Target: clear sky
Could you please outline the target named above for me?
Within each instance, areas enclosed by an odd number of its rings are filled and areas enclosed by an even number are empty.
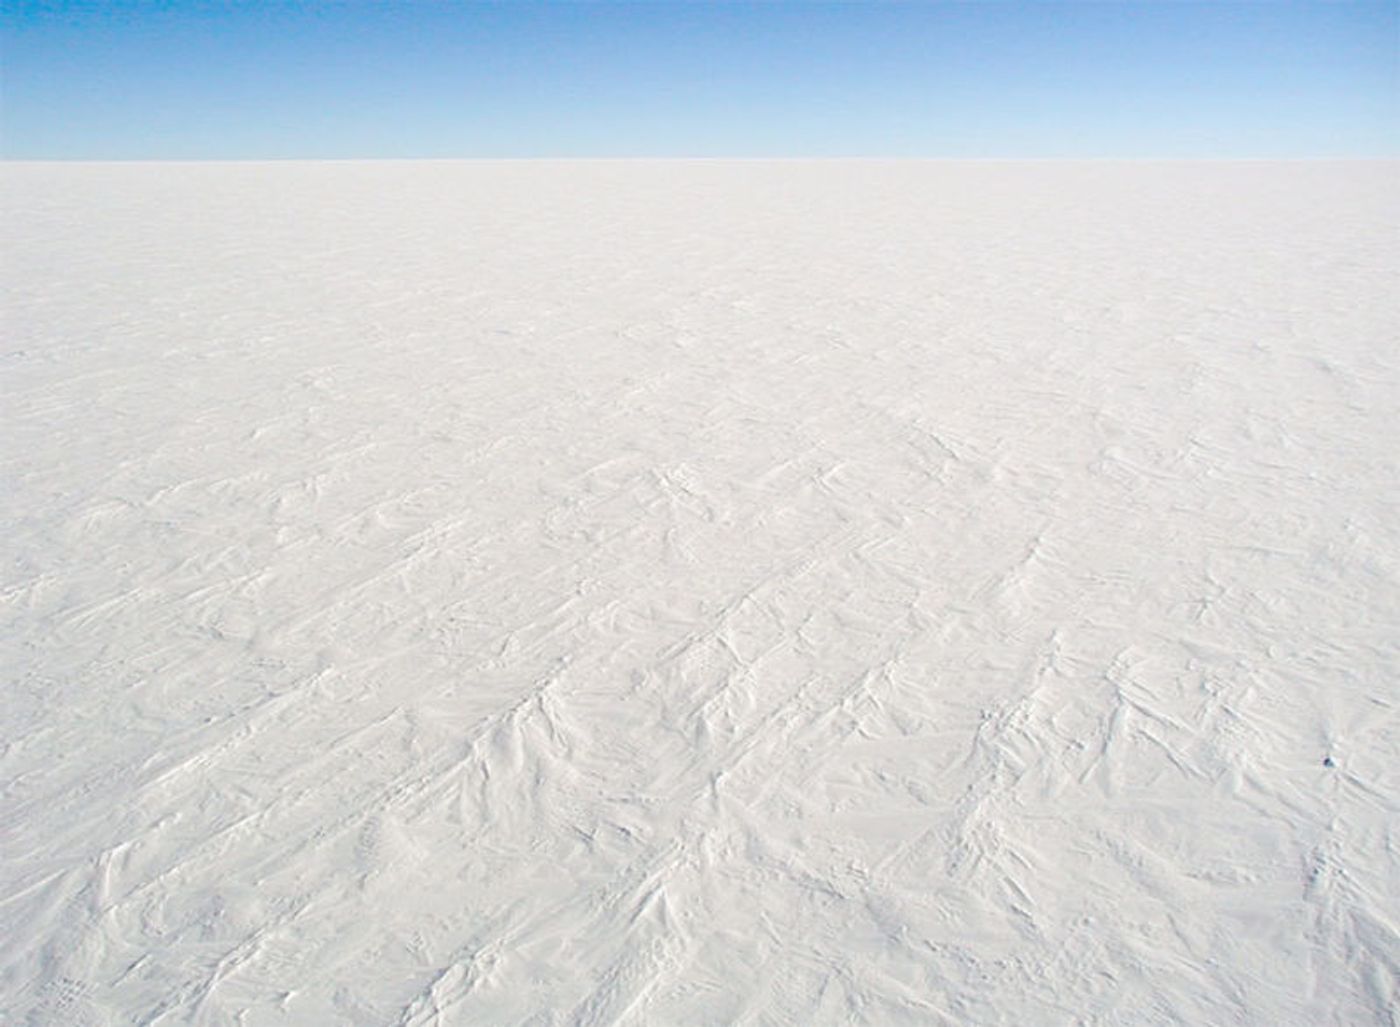
[[[0,24],[0,153],[9,158],[283,158],[591,156],[990,156],[994,157],[1400,156],[1400,3],[970,3],[634,2],[235,2],[46,3],[4,0]]]

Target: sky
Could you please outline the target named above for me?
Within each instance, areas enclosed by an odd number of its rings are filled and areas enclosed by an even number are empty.
[[[706,2],[367,2],[40,2],[5,0],[0,10],[0,155],[8,159],[218,159],[537,157],[1400,157],[1400,0],[1376,3],[1028,2]]]

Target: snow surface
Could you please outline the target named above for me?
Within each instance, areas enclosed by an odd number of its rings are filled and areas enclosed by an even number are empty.
[[[1394,1024],[1400,991],[1400,305],[1400,166],[1393,163],[450,162],[3,166],[3,604],[0,608],[0,1021],[9,1024]]]

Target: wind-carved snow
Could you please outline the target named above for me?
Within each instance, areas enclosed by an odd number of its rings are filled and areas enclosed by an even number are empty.
[[[1383,163],[504,163],[5,166],[3,711],[0,715],[0,1018],[9,1023],[473,1024],[1394,1023],[1397,998],[1400,551],[1397,165]]]

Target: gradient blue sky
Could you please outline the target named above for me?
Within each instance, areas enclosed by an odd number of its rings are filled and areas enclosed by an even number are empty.
[[[599,156],[1169,156],[1374,156],[1400,154],[1400,0],[1380,3],[869,3],[495,2],[249,2],[41,3],[6,0],[0,22],[0,152],[8,158],[272,158]]]

